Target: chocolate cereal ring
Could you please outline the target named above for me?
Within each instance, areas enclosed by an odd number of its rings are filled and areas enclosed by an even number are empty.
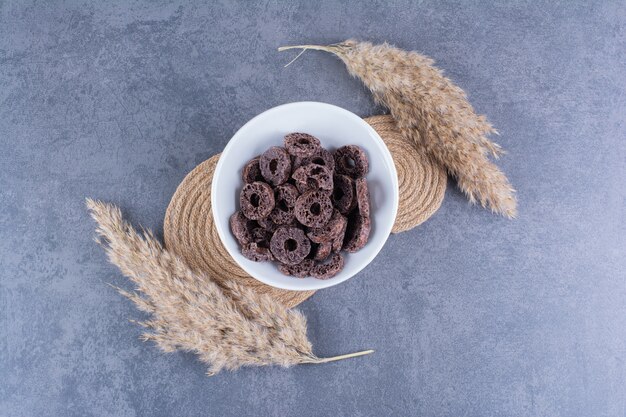
[[[310,275],[318,279],[328,279],[333,277],[343,269],[344,264],[344,260],[343,256],[339,253],[335,253],[330,259],[329,261],[322,263],[318,263],[313,266],[310,271]]]
[[[297,189],[300,193],[304,193],[308,191],[318,189],[331,192],[333,189],[333,176],[331,171],[327,167],[313,163],[309,163],[300,167],[293,172],[292,177],[295,181]]]
[[[356,207],[357,201],[355,197],[355,188],[353,179],[346,175],[339,174],[334,176],[334,189],[331,197],[334,207],[338,209],[340,213],[347,214]]]
[[[336,253],[340,251],[341,251],[343,244],[347,227],[348,222],[347,219],[346,220],[343,224],[343,227],[339,234],[333,239],[332,244],[332,252]]]
[[[248,219],[255,220],[261,219],[267,217],[274,207],[275,203],[273,190],[269,185],[263,182],[258,181],[249,184],[245,184],[240,193],[240,206],[243,213]]]
[[[261,173],[265,180],[274,186],[282,184],[288,180],[291,172],[291,158],[284,148],[274,146],[270,148],[262,154],[259,161]]]
[[[355,213],[348,220],[348,224],[344,240],[343,249],[352,253],[357,251],[364,247],[368,240],[371,227],[371,222],[369,217],[365,217]]]
[[[299,263],[306,258],[309,253],[311,248],[311,244],[309,240],[301,229],[293,227],[283,227],[277,229],[270,241],[270,249],[274,257],[279,261],[288,265],[294,265]]]
[[[358,204],[359,215],[370,218],[370,196],[367,182],[365,178],[360,178],[355,181],[356,187],[356,200]]]
[[[320,148],[320,140],[313,136],[305,133],[299,133],[291,133],[285,136],[284,141],[284,145],[288,153],[297,157],[308,157],[313,155],[318,148]]]
[[[294,265],[279,264],[278,267],[279,271],[286,275],[292,276],[300,278],[304,278],[308,276],[310,269],[314,266],[314,261],[310,259],[305,259],[298,264]]]
[[[251,242],[258,244],[260,246],[268,248],[273,233],[266,229],[259,226],[252,229],[250,235],[251,233]]]
[[[330,242],[336,238],[346,226],[347,220],[344,216],[340,214],[338,210],[335,209],[330,220],[329,220],[327,224],[319,228],[313,228],[308,231],[307,236],[312,242],[317,243]]]
[[[230,217],[229,222],[231,230],[237,241],[242,245],[246,245],[253,241],[252,231],[256,225],[254,221],[249,219],[245,217],[241,211],[237,211]]]
[[[248,162],[244,167],[242,171],[242,178],[245,183],[251,183],[257,181],[265,181],[261,173],[259,162],[261,157],[257,156]]]
[[[284,184],[276,187],[274,196],[275,200],[275,205],[269,217],[272,222],[276,224],[289,224],[295,219],[294,209],[296,201],[299,195],[298,191],[295,186],[288,184]]]
[[[369,163],[365,151],[357,145],[348,145],[338,148],[334,153],[334,159],[337,173],[348,175],[354,179],[362,177],[368,173],[369,167]]]
[[[261,227],[271,233],[275,231],[278,226],[269,218],[271,217],[267,217],[262,219],[258,219],[257,222]]]
[[[329,194],[323,192],[318,190],[319,191],[310,191],[298,197],[294,210],[296,219],[303,225],[314,228],[323,226],[329,221],[333,213],[333,209]]]
[[[302,158],[298,157],[294,158],[293,163],[293,171],[302,166],[306,165],[310,163],[314,163],[318,165],[322,165],[327,167],[331,172],[335,170],[335,161],[333,155],[327,150],[321,147],[320,147],[310,156]]]
[[[254,242],[243,246],[241,252],[243,256],[252,261],[257,262],[272,261],[274,258],[271,253],[270,249],[261,246]]]
[[[328,241],[317,244],[312,252],[314,251],[314,255],[313,255],[312,259],[316,261],[321,261],[326,259],[330,254],[332,250],[332,243],[331,241]]]

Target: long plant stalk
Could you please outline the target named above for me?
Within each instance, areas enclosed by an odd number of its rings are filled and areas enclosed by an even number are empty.
[[[490,141],[486,136],[498,133],[484,116],[476,114],[464,91],[443,75],[442,71],[435,67],[432,59],[418,53],[405,51],[387,44],[378,45],[351,40],[329,45],[299,45],[280,47],[279,51],[294,49],[325,51],[335,55],[343,61],[351,75],[360,79],[368,87],[376,101],[388,108],[404,136],[426,150],[456,178],[459,187],[471,202],[477,202],[495,212],[511,218],[516,216],[516,204],[515,191],[506,177],[494,163],[489,160],[490,156],[496,158],[503,152],[500,146]]]
[[[191,271],[184,262],[166,250],[150,231],[145,230],[140,234],[122,218],[121,211],[115,206],[88,199],[87,206],[97,225],[98,240],[104,247],[110,261],[120,269],[136,286],[136,293],[118,289],[120,293],[134,302],[139,309],[152,315],[150,319],[139,323],[148,330],[143,335],[143,339],[153,341],[165,352],[181,350],[194,352],[209,368],[209,375],[224,369],[234,370],[242,366],[278,365],[286,367],[306,363],[319,364],[369,354],[371,350],[328,358],[319,358],[313,353],[311,344],[306,335],[307,328],[306,319],[299,311],[286,308],[269,296],[259,294],[233,281],[228,282],[228,295],[210,276]]]

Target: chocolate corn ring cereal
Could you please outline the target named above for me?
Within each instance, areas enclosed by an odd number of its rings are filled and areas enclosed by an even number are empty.
[[[270,148],[262,154],[259,161],[261,173],[267,182],[275,186],[282,184],[288,180],[291,173],[291,158],[285,149],[277,146]]]
[[[313,155],[318,148],[320,148],[320,140],[313,136],[305,133],[290,133],[284,137],[284,145],[288,153],[297,157],[308,157]]]
[[[252,233],[251,233],[255,226],[255,222],[245,217],[241,211],[237,211],[230,217],[229,222],[231,230],[236,239],[240,245],[246,245],[253,241]]]
[[[332,250],[332,242],[330,241],[326,241],[316,245],[312,259],[316,261],[321,261],[326,259],[330,254]]]
[[[328,194],[321,191],[310,191],[298,197],[295,207],[295,217],[303,225],[314,228],[324,226],[330,219],[333,212],[333,208]]]
[[[357,251],[364,247],[368,240],[371,227],[370,218],[362,216],[358,214],[353,214],[348,220],[348,224],[342,249],[352,253]]]
[[[338,209],[340,213],[347,214],[356,207],[357,201],[355,197],[355,188],[353,179],[346,175],[339,174],[334,176],[334,187],[332,195],[333,206]]]
[[[271,233],[275,231],[278,226],[278,225],[273,222],[270,218],[271,217],[267,217],[262,219],[258,219],[257,222],[259,226]]]
[[[291,223],[295,219],[294,209],[296,201],[299,195],[298,191],[295,186],[288,184],[283,184],[275,188],[275,205],[269,217],[272,222],[278,225]]]
[[[340,252],[342,248],[348,223],[347,218],[343,218],[347,220],[343,223],[343,227],[339,234],[333,239],[332,244],[332,251],[335,253]]]
[[[269,243],[271,239],[273,233],[259,226],[252,229],[250,235],[251,233],[251,242],[256,243],[263,247],[269,247]]]
[[[270,241],[270,249],[274,257],[281,262],[288,265],[294,265],[299,263],[306,258],[309,253],[311,248],[311,244],[309,240],[301,229],[293,227],[286,227],[282,226],[276,230]]]
[[[314,266],[314,261],[310,259],[305,259],[298,264],[294,265],[279,264],[278,268],[283,274],[300,278],[304,278],[308,276],[310,269]]]
[[[270,261],[274,259],[270,250],[270,249],[261,246],[254,242],[243,246],[241,252],[243,256],[255,262],[261,262]]]
[[[343,256],[339,253],[335,253],[330,259],[329,261],[315,264],[310,271],[310,275],[318,279],[328,279],[333,277],[343,269],[344,264],[344,260]]]
[[[332,172],[335,170],[335,161],[333,155],[329,151],[325,149],[320,147],[311,156],[302,158],[298,157],[294,158],[293,165],[293,171],[302,166],[312,163],[325,166]]]
[[[368,187],[367,182],[365,178],[360,178],[355,181],[356,187],[356,200],[358,205],[359,215],[370,218],[370,196]]]
[[[267,184],[263,182],[259,181],[247,184],[242,189],[240,195],[240,206],[243,213],[248,219],[255,220],[261,219],[267,217],[275,206],[274,193],[271,187]]]
[[[326,225],[318,228],[313,228],[308,231],[307,236],[311,241],[315,243],[330,242],[340,234],[346,227],[347,219],[335,209],[331,218]]]
[[[261,157],[257,156],[248,162],[244,167],[242,171],[242,178],[245,183],[251,183],[257,181],[265,181],[261,173],[259,162]]]
[[[333,191],[333,176],[331,171],[327,167],[313,163],[304,165],[295,170],[291,177],[295,180],[297,189],[301,194],[311,190],[316,190]]]
[[[369,163],[365,151],[358,146],[354,145],[347,145],[339,148],[333,153],[337,173],[344,174],[356,179],[364,176],[368,173],[369,167]]]
[[[231,230],[239,244],[243,256],[255,262],[275,261],[279,270],[286,275],[302,278],[310,276],[320,279],[329,279],[341,271],[344,266],[344,258],[340,251],[356,252],[368,243],[371,227],[371,210],[369,189],[365,177],[370,167],[365,151],[356,145],[342,146],[332,153],[321,147],[320,140],[309,134],[296,132],[284,136],[284,147],[274,146],[246,163],[240,173],[244,184],[239,195],[240,208],[229,220]]]

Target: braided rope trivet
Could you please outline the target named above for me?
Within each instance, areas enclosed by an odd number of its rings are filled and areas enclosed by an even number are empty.
[[[399,187],[399,204],[398,211],[392,232],[397,233],[411,229],[422,223],[434,214],[442,203],[447,183],[447,176],[445,170],[404,138],[396,127],[393,117],[388,115],[370,117],[365,119],[379,134],[387,146],[392,156],[397,171]]]

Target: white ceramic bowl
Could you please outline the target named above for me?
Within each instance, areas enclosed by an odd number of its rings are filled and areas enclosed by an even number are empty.
[[[334,105],[316,102],[297,102],[279,106],[266,111],[255,117],[238,130],[224,149],[215,170],[212,185],[212,210],[217,230],[226,249],[238,264],[251,276],[268,285],[289,290],[316,290],[336,285],[352,277],[368,265],[380,251],[390,234],[396,215],[398,204],[398,187],[396,170],[390,153],[379,135],[368,124],[355,114]],[[367,178],[370,192],[372,227],[369,240],[365,247],[355,253],[343,253],[345,261],[344,269],[331,279],[323,280],[312,278],[302,279],[283,275],[272,262],[259,263],[251,261],[241,255],[238,243],[230,231],[229,218],[239,207],[239,194],[242,187],[241,171],[246,162],[273,146],[282,146],[284,135],[292,132],[303,132],[311,134],[320,139],[322,146],[332,151],[343,145],[356,144],[365,150],[369,158],[370,168]]]

